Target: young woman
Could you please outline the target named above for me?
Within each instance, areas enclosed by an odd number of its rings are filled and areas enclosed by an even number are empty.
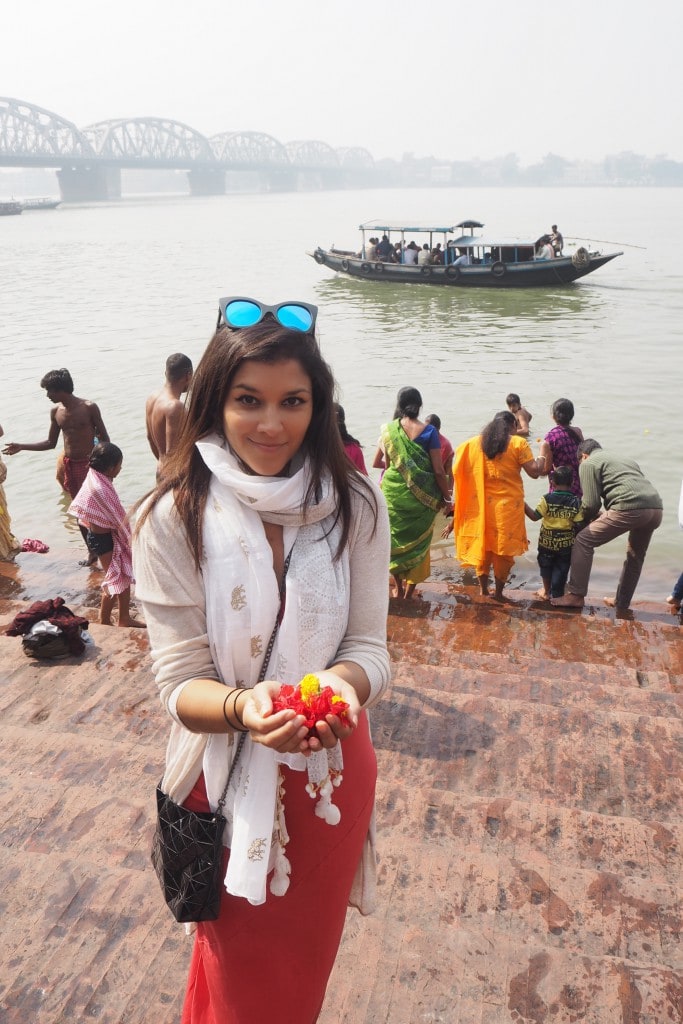
[[[226,872],[219,919],[197,925],[182,1024],[244,1024],[275,1019],[282,1024],[313,1024],[318,1017],[341,937],[348,901],[368,912],[375,867],[371,846],[376,764],[364,709],[379,699],[390,678],[386,644],[388,525],[382,495],[346,458],[336,421],[333,378],[314,337],[315,307],[293,302],[270,308],[250,299],[221,299],[219,325],[194,375],[185,425],[162,480],[141,509],[135,539],[136,594],[145,609],[161,700],[173,720],[162,789],[196,811],[215,807],[226,782],[240,730],[248,734],[231,780],[226,803]],[[331,714],[316,723],[316,735],[309,736],[303,717],[290,710],[272,711],[282,684],[295,685],[309,672],[349,703],[347,725]],[[333,801],[342,818],[334,825],[316,814],[320,783],[336,775]],[[257,683],[266,645],[278,617],[280,624],[264,682]]]
[[[545,468],[542,475],[548,475],[555,469],[561,466],[570,466],[572,470],[571,492],[581,499],[582,493],[578,471],[579,460],[577,453],[578,444],[584,439],[581,429],[571,426],[574,415],[574,405],[569,399],[562,398],[555,401],[550,411],[556,425],[545,436],[540,448],[540,457],[545,458]],[[555,489],[551,478],[550,491]]]
[[[513,413],[506,411],[497,414],[481,433],[465,442],[456,450],[454,468],[454,522],[444,533],[454,530],[457,556],[464,565],[473,566],[477,575],[482,596],[488,595],[490,582],[489,575],[493,565],[495,584],[495,598],[500,600],[516,555],[522,554],[528,546],[525,528],[524,492],[521,477],[522,469],[530,477],[537,478],[544,466],[543,459],[535,460],[526,439],[516,435],[517,421]]]
[[[345,452],[347,456],[358,470],[364,475],[368,476],[361,444],[357,439],[350,434],[346,425],[345,414],[344,408],[340,404],[335,404],[338,424]]]
[[[398,393],[394,419],[382,426],[379,444],[373,462],[373,468],[385,467],[381,485],[388,506],[391,529],[391,555],[390,570],[393,580],[393,595],[401,599],[412,597],[416,584],[427,579],[430,573],[430,547],[435,516],[443,506],[449,506],[451,489],[444,470],[438,429],[418,419],[423,402],[420,392],[412,387],[403,387]]]

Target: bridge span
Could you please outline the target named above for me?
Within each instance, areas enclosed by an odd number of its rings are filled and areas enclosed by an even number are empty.
[[[375,182],[375,163],[368,150],[358,147],[335,149],[321,140],[294,141],[284,144],[268,134],[252,131],[227,131],[208,138],[186,124],[168,119],[149,117],[100,121],[82,129],[59,115],[34,104],[0,96],[0,167],[34,167],[55,168],[63,201],[107,200],[120,197],[122,170],[185,170],[192,195],[225,194],[227,176],[254,175],[264,190],[291,191],[302,187],[323,189],[372,186]]]

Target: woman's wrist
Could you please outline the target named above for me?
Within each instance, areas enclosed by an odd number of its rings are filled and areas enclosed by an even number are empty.
[[[243,693],[247,692],[245,688],[237,687],[231,690],[226,696],[223,703],[223,714],[225,721],[231,730],[237,732],[244,732],[248,731],[244,724],[242,717],[237,710],[237,702],[239,698]]]

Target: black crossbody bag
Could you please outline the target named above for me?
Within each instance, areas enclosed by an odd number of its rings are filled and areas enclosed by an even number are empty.
[[[225,786],[215,812],[194,812],[178,804],[162,791],[160,785],[156,787],[157,821],[152,844],[151,859],[166,902],[176,920],[181,923],[216,920],[219,916],[223,843],[222,839],[226,822],[223,809],[230,783],[247,735],[244,731],[240,736]],[[279,614],[271,635],[261,668],[258,681],[265,679],[280,620]],[[285,561],[280,591],[281,606],[292,550]]]

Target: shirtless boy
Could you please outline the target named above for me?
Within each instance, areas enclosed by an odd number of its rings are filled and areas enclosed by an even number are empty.
[[[185,407],[181,397],[188,389],[192,378],[193,366],[189,357],[181,353],[174,353],[166,359],[165,383],[161,390],[148,397],[146,404],[146,425],[148,442],[153,453],[158,462],[157,475],[158,477],[165,462],[175,446],[184,420]]]
[[[517,420],[517,426],[516,435],[523,437],[528,437],[530,430],[530,421],[533,415],[521,405],[520,396],[514,393],[509,393],[506,399],[506,404]]]
[[[8,443],[2,453],[12,456],[22,451],[42,451],[55,449],[61,432],[63,436],[64,449],[63,468],[58,471],[58,481],[74,500],[89,471],[89,458],[95,443],[109,441],[109,436],[103,423],[99,408],[95,403],[78,397],[73,394],[74,387],[72,378],[67,368],[49,371],[41,380],[40,385],[46,392],[48,400],[57,404],[50,410],[50,427],[47,439],[36,443]],[[93,564],[97,557],[90,557],[85,564]]]

